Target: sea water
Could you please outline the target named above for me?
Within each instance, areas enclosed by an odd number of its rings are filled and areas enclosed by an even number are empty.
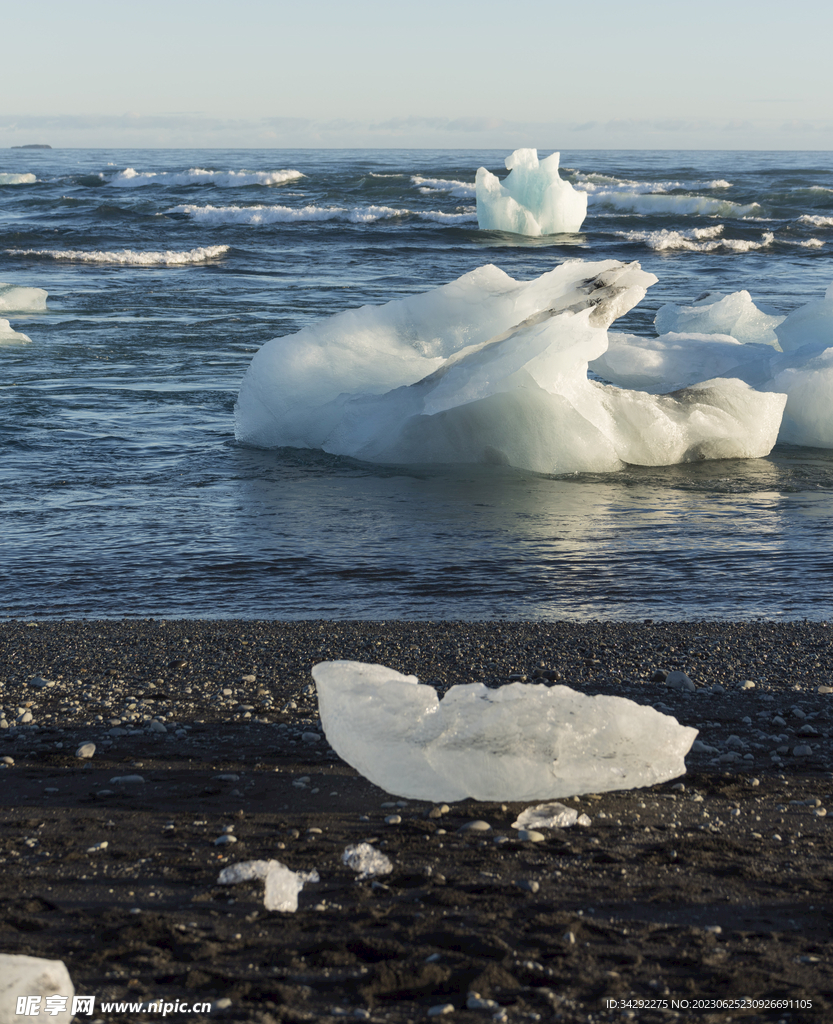
[[[579,234],[530,238],[478,229],[474,180],[481,165],[503,177],[505,151],[8,150],[0,152],[0,283],[47,291],[46,308],[0,312],[22,341],[4,333],[0,347],[0,617],[162,617],[550,619],[561,618],[826,618],[832,610],[833,451],[779,444],[767,458],[713,461],[659,468],[626,467],[615,473],[543,476],[498,466],[380,466],[297,448],[262,450],[235,442],[233,407],[245,372],[259,346],[345,310],[429,290],[490,262],[517,279],[531,279],[569,259],[637,261],[660,280],[616,329],[651,338],[656,310],[671,302],[686,307],[704,291],[743,291],[782,314],[823,295],[833,279],[833,153],[564,151],[560,175],[588,195],[588,212]]]

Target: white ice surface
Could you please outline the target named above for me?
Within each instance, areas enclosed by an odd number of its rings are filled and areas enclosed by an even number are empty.
[[[322,724],[328,741],[340,756],[373,783],[400,797],[436,801],[472,798],[485,801],[527,801],[646,786],[685,774],[684,758],[698,731],[681,725],[673,718],[624,698],[603,695],[588,697],[567,687],[515,683],[492,690],[478,683],[451,687],[440,702],[434,689],[384,666],[345,661],[320,662],[313,669]]]
[[[743,343],[754,343],[778,346],[776,330],[786,318],[754,303],[749,292],[744,290],[727,295],[708,293],[698,299],[690,306],[668,304],[661,307],[655,318],[655,325],[659,335],[671,332],[716,335],[727,335]]]
[[[497,463],[541,473],[618,470],[625,463],[660,465],[707,458],[754,457],[767,454],[776,440],[784,397],[755,392],[740,380],[698,380],[683,392],[656,396],[609,386],[587,379],[588,362],[601,358],[608,346],[607,326],[637,303],[656,279],[634,263],[573,261],[528,282],[517,282],[493,266],[482,267],[441,288],[380,306],[348,311],[295,335],[270,341],[256,354],[243,381],[236,406],[236,437],[254,446],[314,448],[378,463]]]
[[[367,842],[363,842],[346,847],[342,856],[342,862],[358,874],[360,880],[373,876],[389,874],[393,868],[393,864],[387,856]]]
[[[524,810],[512,824],[512,828],[517,829],[566,828],[574,825],[578,819],[578,810],[557,802],[534,806]]]
[[[31,342],[30,338],[21,332],[15,331],[7,319],[0,318],[0,346],[22,344],[27,344]]]
[[[16,285],[4,283],[0,283],[0,312],[38,312],[46,310],[47,291],[43,289]]]
[[[261,880],[265,881],[264,907],[268,910],[287,912],[295,912],[298,907],[298,895],[306,883],[319,881],[318,871],[304,872],[294,872],[279,861],[269,859],[240,862],[223,869],[218,876],[218,883],[224,885],[237,884],[244,881]]]
[[[29,184],[36,182],[36,176],[31,173],[0,173],[0,186],[5,185]]]
[[[539,161],[536,149],[518,149],[504,161],[510,174],[502,181],[484,167],[477,169],[475,186],[478,224],[481,230],[496,230],[530,236],[536,236],[579,232],[587,212],[587,194],[575,189],[559,175],[559,152]]]

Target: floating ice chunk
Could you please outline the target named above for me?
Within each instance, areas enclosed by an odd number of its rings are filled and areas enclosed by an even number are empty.
[[[784,352],[795,353],[802,350],[819,352],[833,346],[833,283],[827,288],[824,298],[812,301],[791,312],[775,330],[781,347]]]
[[[523,811],[511,826],[515,829],[565,828],[576,824],[578,817],[578,811],[574,808],[569,808],[558,802],[534,806]]]
[[[727,335],[704,333],[667,333],[658,338],[647,338],[610,331],[608,335],[608,350],[589,364],[589,368],[606,381],[622,388],[637,389],[652,394],[661,394],[691,386],[707,378],[726,377],[737,378],[755,387],[771,378],[778,353],[769,345],[745,344]]]
[[[319,882],[318,871],[304,872],[294,872],[277,860],[257,860],[236,863],[222,870],[218,878],[218,884],[228,885],[254,880],[265,880],[264,907],[268,910],[295,912],[298,907],[298,895],[306,882]]]
[[[0,953],[0,1024],[10,1024],[35,1017],[66,1024],[73,1020],[72,1004],[75,990],[67,968],[63,961],[18,954]],[[26,1009],[23,1016],[18,1014],[17,1000],[27,997],[40,997],[34,1013]],[[51,997],[59,997],[51,1004],[46,1001]]]
[[[328,741],[340,756],[370,780],[396,796],[439,802],[471,797],[486,801],[551,799],[577,794],[647,786],[685,774],[684,758],[698,732],[653,709],[616,696],[586,696],[567,687],[514,683],[492,691],[479,683],[452,687],[440,702],[434,689],[384,666],[334,660],[313,667],[321,719]]]
[[[31,342],[30,338],[21,332],[15,331],[8,320],[0,318],[0,346],[15,344],[26,344]]]
[[[343,863],[354,871],[358,873],[360,880],[371,876],[388,874],[392,871],[393,865],[389,858],[369,843],[365,842],[349,846],[345,849],[342,858]]]
[[[481,230],[497,230],[530,236],[578,232],[586,216],[587,194],[576,189],[558,176],[560,153],[555,153],[539,162],[536,149],[518,149],[504,161],[510,173],[502,182],[484,167],[477,169],[475,185],[478,223]]]
[[[0,173],[0,186],[7,185],[28,184],[37,182],[36,176],[32,173]]]
[[[46,310],[47,291],[43,289],[0,283],[0,312],[38,312]]]
[[[833,346],[800,365],[783,369],[765,387],[774,391],[785,392],[787,397],[779,438],[784,441],[802,446],[833,448],[833,407],[830,402],[833,391]]]
[[[754,303],[749,292],[745,290],[726,295],[714,292],[703,295],[690,306],[668,304],[660,308],[654,321],[658,334],[689,332],[710,335],[727,335],[743,343],[756,343],[778,346],[776,328],[784,321],[785,317]]]

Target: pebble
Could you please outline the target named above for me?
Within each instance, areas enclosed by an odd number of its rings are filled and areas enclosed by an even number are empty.
[[[136,784],[144,784],[145,780],[141,775],[134,774],[134,775],[117,776],[110,779],[111,784],[131,785]]]
[[[455,1011],[454,1005],[450,1003],[443,1004],[437,1004],[431,1007],[427,1011],[427,1016],[432,1017],[449,1014]]]
[[[516,882],[516,885],[521,889],[533,893],[537,893],[540,889],[540,885],[537,880],[521,879]]]
[[[89,853],[99,852],[107,849],[109,845],[108,841],[102,841],[88,848],[86,852]]]
[[[665,685],[670,688],[682,691],[694,691],[696,688],[694,683],[686,672],[676,670],[669,672],[665,679]]]
[[[89,759],[94,756],[96,749],[96,743],[88,742],[80,745],[76,751],[76,758]]]
[[[167,733],[167,729],[165,725],[161,722],[155,719],[149,723],[149,727],[150,731],[158,733]]]
[[[536,830],[518,830],[518,839],[521,841],[532,842],[534,843],[546,841],[546,836],[542,833]]]
[[[0,760],[0,762],[8,766],[13,766],[15,762],[13,758],[9,756],[3,756]]]
[[[499,1005],[495,1000],[482,998],[479,993],[471,991],[468,995],[466,1005],[466,1009],[477,1010],[495,1010],[499,1009]]]
[[[811,756],[813,752],[811,746],[807,744],[799,744],[794,747],[792,752],[795,757]]]
[[[458,832],[483,832],[491,830],[491,825],[487,822],[483,820],[474,820],[466,823],[458,829]]]
[[[225,845],[237,843],[238,841],[237,837],[229,833],[225,833],[214,840],[214,845]]]
[[[389,825],[396,825],[401,824],[402,820],[401,816],[397,814],[392,814],[394,815],[389,815],[384,818],[384,822]]]
[[[704,932],[714,934],[722,934],[722,927],[718,925],[709,925],[704,927]]]

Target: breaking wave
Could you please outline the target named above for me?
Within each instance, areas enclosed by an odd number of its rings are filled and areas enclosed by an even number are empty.
[[[443,193],[462,198],[474,198],[476,194],[476,187],[474,182],[462,182],[462,181],[423,177],[418,175],[411,175],[411,182],[418,187],[420,192],[424,194]]]
[[[661,194],[680,189],[725,189],[733,187],[731,183],[723,179],[685,183],[681,181],[645,182],[619,178],[599,173],[575,173],[574,187],[592,194],[596,193],[623,192],[634,194]]]
[[[628,192],[601,191],[589,194],[589,204],[595,207],[606,207],[621,212],[627,212],[645,215],[693,215],[741,218],[758,216],[763,212],[761,206],[757,203],[742,205],[719,199],[700,196]]]
[[[798,222],[818,227],[833,227],[833,217],[817,215],[803,215],[798,218]]]
[[[115,264],[141,266],[162,265],[178,265],[193,264],[216,258],[226,253],[231,246],[225,245],[217,245],[184,251],[136,251],[130,250],[108,251],[58,250],[37,250],[25,249],[5,250],[9,255],[42,257],[66,261],[99,264]]]
[[[137,187],[156,184],[171,185],[211,184],[221,187],[237,187],[255,184],[264,185],[276,185],[306,177],[302,172],[289,169],[256,172],[242,171],[221,171],[193,168],[185,172],[139,172],[129,167],[110,180],[109,184],[119,187]]]
[[[35,183],[37,179],[35,175],[31,173],[0,173],[0,185],[11,185]]]
[[[719,237],[724,229],[724,225],[716,225],[712,227],[678,230],[663,229],[655,231],[640,231],[620,232],[616,233],[629,241],[644,242],[648,247],[658,251],[675,249],[702,252],[711,252],[722,249],[726,251],[745,252],[765,248],[775,241],[773,232],[764,232],[760,241]]]
[[[309,221],[339,221],[353,223],[368,223],[396,219],[413,218],[449,224],[476,222],[476,210],[466,209],[456,213],[447,213],[440,211],[420,211],[376,205],[349,207],[332,206],[328,207],[306,206],[299,208],[275,205],[243,207],[237,206],[220,207],[185,204],[170,209],[167,213],[179,213],[187,215],[202,223],[226,225],[243,224],[258,226],[280,223],[289,223]]]

